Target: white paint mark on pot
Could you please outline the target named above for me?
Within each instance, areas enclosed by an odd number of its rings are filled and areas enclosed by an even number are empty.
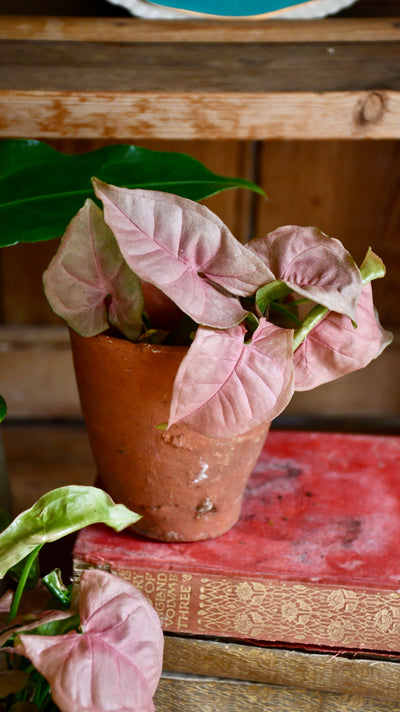
[[[208,463],[204,462],[200,457],[199,465],[200,463],[201,468],[199,474],[193,481],[194,485],[208,478],[208,476],[207,471],[209,467]]]

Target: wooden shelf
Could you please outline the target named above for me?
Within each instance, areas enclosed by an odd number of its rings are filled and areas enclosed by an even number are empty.
[[[154,138],[165,139],[327,139],[400,138],[400,21],[393,18],[332,18],[316,21],[296,22],[146,21],[135,18],[10,16],[0,17],[0,137],[142,139]]]

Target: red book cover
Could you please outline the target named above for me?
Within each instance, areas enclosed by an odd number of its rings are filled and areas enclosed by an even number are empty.
[[[400,437],[272,431],[247,486],[241,519],[233,529],[218,539],[191,543],[164,543],[145,539],[131,532],[117,533],[99,524],[80,531],[74,550],[74,573],[77,580],[83,568],[102,567],[130,580],[150,599],[159,614],[164,631],[297,644],[400,652]]]

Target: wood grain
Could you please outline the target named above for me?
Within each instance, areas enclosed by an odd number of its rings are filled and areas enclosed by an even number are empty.
[[[389,328],[400,324],[400,316],[398,308],[398,292],[400,281],[400,195],[398,189],[398,181],[400,173],[400,145],[398,141],[373,142],[331,141],[268,141],[259,146],[257,175],[260,183],[268,195],[268,201],[258,199],[256,203],[255,235],[263,235],[284,224],[305,225],[317,225],[327,234],[341,240],[360,265],[369,246],[381,256],[387,267],[386,279],[374,281],[373,287],[376,303],[382,322]]]
[[[363,659],[351,659],[332,653],[312,653],[293,650],[244,645],[239,643],[165,635],[164,660],[164,671],[177,672],[266,683],[276,685],[286,685],[323,692],[344,693],[389,701],[398,702],[400,695],[400,670],[398,661]]]
[[[222,21],[186,20],[183,26],[180,20],[147,20],[136,18],[72,17],[4,15],[0,17],[0,40],[50,40],[80,42],[137,42],[141,43],[156,42],[164,43],[179,42],[247,43],[260,42],[276,43],[311,42],[385,42],[400,41],[400,27],[395,18],[373,18],[341,19],[333,18],[309,21],[284,21],[280,20],[266,21],[245,20],[240,22],[227,20]]]
[[[13,507],[13,511],[15,515],[29,507],[43,494],[53,488],[71,484],[93,485],[96,472],[85,429],[82,423],[71,422],[62,424],[52,423],[13,423],[3,421],[1,428]]]
[[[87,92],[160,92],[167,95],[183,92],[206,93],[236,91],[245,95],[249,93],[363,91],[375,90],[400,91],[400,77],[397,68],[400,63],[400,42],[364,42],[342,43],[311,42],[275,43],[263,42],[233,43],[194,42],[188,43],[133,42],[129,43],[101,42],[83,42],[2,40],[0,44],[0,89]]]
[[[9,417],[64,418],[81,417],[81,413],[73,369],[67,329],[63,326],[48,329],[39,327],[1,327],[0,332],[0,392],[7,401]]]
[[[158,92],[90,92],[23,90],[0,90],[0,138],[24,137],[29,138],[102,138],[127,140],[131,137],[169,139],[237,139],[243,140],[288,139],[367,139],[400,138],[400,91],[296,93],[180,92],[169,94]]]
[[[228,712],[288,712],[358,712],[399,712],[400,706],[395,702],[369,699],[349,694],[338,694],[307,690],[284,686],[277,686],[233,680],[224,681],[213,678],[190,677],[177,674],[173,676],[163,676],[155,696],[156,712]]]

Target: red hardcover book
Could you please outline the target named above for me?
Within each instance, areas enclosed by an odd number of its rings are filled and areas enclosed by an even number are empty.
[[[99,524],[80,531],[74,550],[74,573],[77,580],[83,568],[102,567],[132,581],[150,600],[159,614],[165,631],[308,645],[390,651],[400,651],[400,437],[272,431],[248,484],[241,519],[231,531],[215,540],[192,543],[164,543],[145,539],[130,532],[117,533]]]

